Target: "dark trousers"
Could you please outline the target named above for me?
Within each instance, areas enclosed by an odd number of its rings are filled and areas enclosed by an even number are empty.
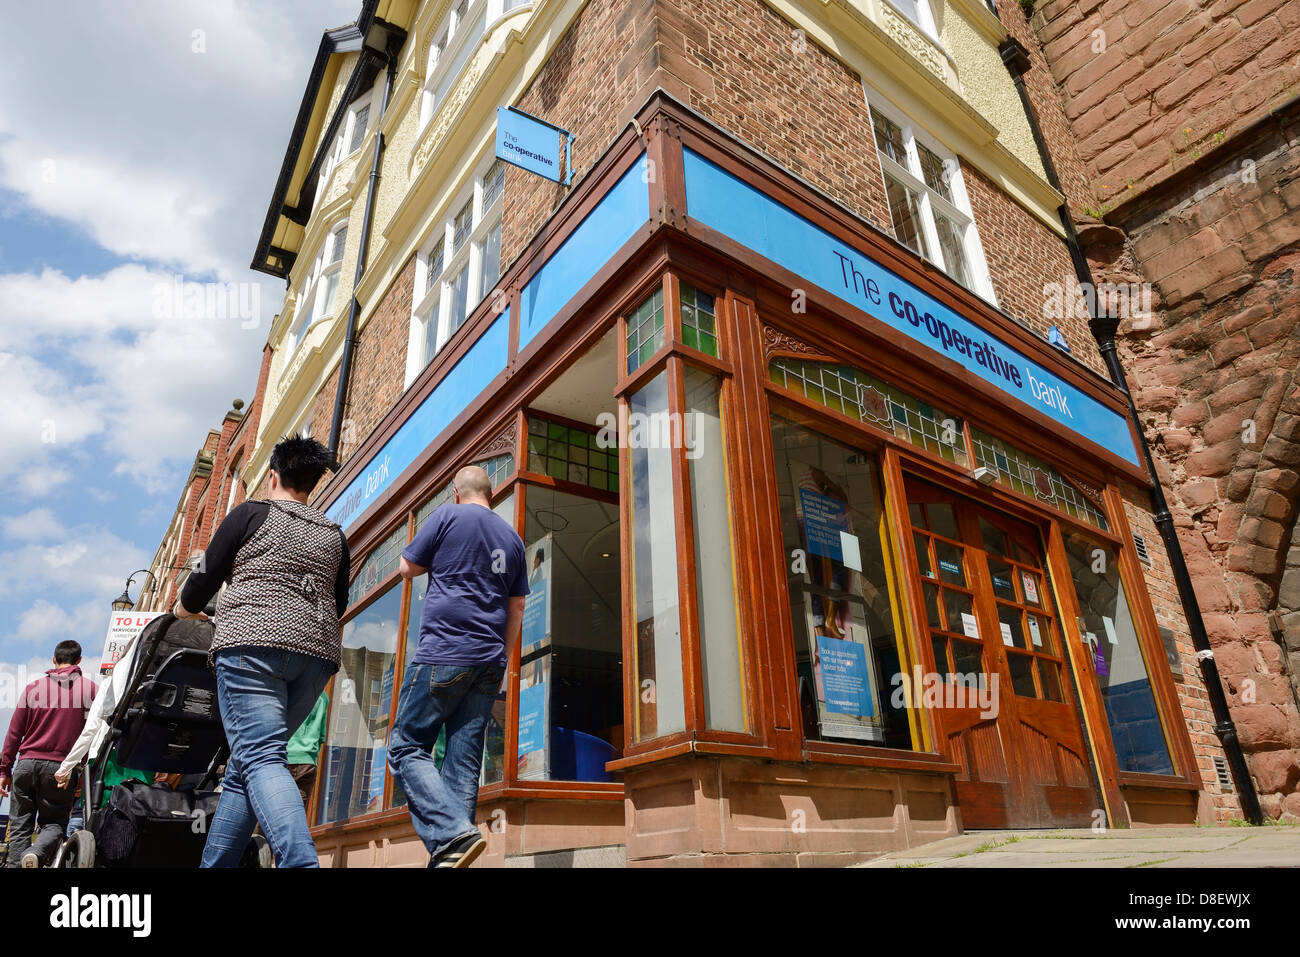
[[[54,777],[60,763],[53,760],[23,759],[15,763],[10,798],[10,837],[7,867],[20,868],[22,856],[30,849],[37,854],[43,867],[50,864],[59,844],[64,837],[75,795],[75,787],[59,788]]]

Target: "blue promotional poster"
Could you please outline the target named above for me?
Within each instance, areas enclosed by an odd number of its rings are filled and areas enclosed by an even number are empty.
[[[523,665],[520,672],[517,760],[519,779],[545,779],[549,773],[549,687],[549,654]]]
[[[375,739],[371,754],[372,758],[369,779],[369,786],[367,798],[367,809],[373,809],[382,806],[385,777],[386,746],[382,740]]]
[[[883,741],[884,735],[883,716],[876,714],[877,691],[875,662],[868,652],[871,638],[862,590],[863,550],[855,532],[848,492],[819,466],[791,458],[789,479],[796,494],[796,510],[804,549],[802,590],[807,623],[808,653],[821,733],[828,737],[852,740]]]
[[[872,717],[874,712],[865,647],[856,642],[816,636],[826,711],[856,717]]]
[[[551,535],[547,534],[526,548],[526,566],[528,570],[529,593],[526,599],[522,624],[522,654],[526,655],[537,647],[549,642],[551,626],[550,584],[553,553]]]
[[[810,554],[825,557],[837,562],[843,561],[841,532],[850,532],[846,503],[829,496],[800,487],[799,494],[807,546]]]

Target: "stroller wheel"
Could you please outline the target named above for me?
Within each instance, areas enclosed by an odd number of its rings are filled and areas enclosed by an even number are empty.
[[[273,867],[273,854],[268,842],[262,834],[254,834],[245,852],[243,866],[248,868],[269,869]]]
[[[56,868],[81,869],[93,868],[95,864],[95,841],[92,833],[88,830],[82,829],[70,836],[60,847],[52,866]]]

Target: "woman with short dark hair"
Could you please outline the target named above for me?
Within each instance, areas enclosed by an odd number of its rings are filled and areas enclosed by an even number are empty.
[[[237,867],[256,825],[260,823],[279,867],[319,866],[301,797],[287,763],[287,740],[307,717],[340,660],[341,632],[338,618],[346,608],[350,557],[342,530],[308,503],[309,496],[332,462],[327,449],[318,441],[294,436],[278,443],[271,454],[269,491],[265,500],[244,502],[232,510],[215,533],[199,567],[188,579],[173,612],[182,618],[199,616],[224,582],[229,583],[216,609],[215,635],[209,660],[216,670],[220,711],[231,750],[218,807],[211,824],[202,861],[202,867]]]

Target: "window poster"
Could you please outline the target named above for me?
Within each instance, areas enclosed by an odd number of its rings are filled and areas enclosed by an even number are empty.
[[[549,746],[550,708],[549,655],[545,655],[523,665],[520,670],[519,711],[517,755],[519,779],[546,780],[549,776]]]
[[[366,810],[376,810],[382,807],[383,801],[385,778],[386,750],[385,740],[376,737],[372,743],[371,757]]]
[[[549,643],[551,632],[551,603],[550,590],[553,552],[552,537],[549,533],[526,548],[526,564],[530,591],[526,599],[522,624],[522,654],[526,655],[535,648]]]
[[[820,730],[824,736],[858,740],[884,741],[883,717],[875,706],[880,697],[874,657],[870,651],[870,633],[863,594],[863,556],[850,518],[851,506],[846,491],[818,467],[794,459],[790,465],[796,512],[803,549],[802,570],[796,564],[796,581],[801,575]]]

